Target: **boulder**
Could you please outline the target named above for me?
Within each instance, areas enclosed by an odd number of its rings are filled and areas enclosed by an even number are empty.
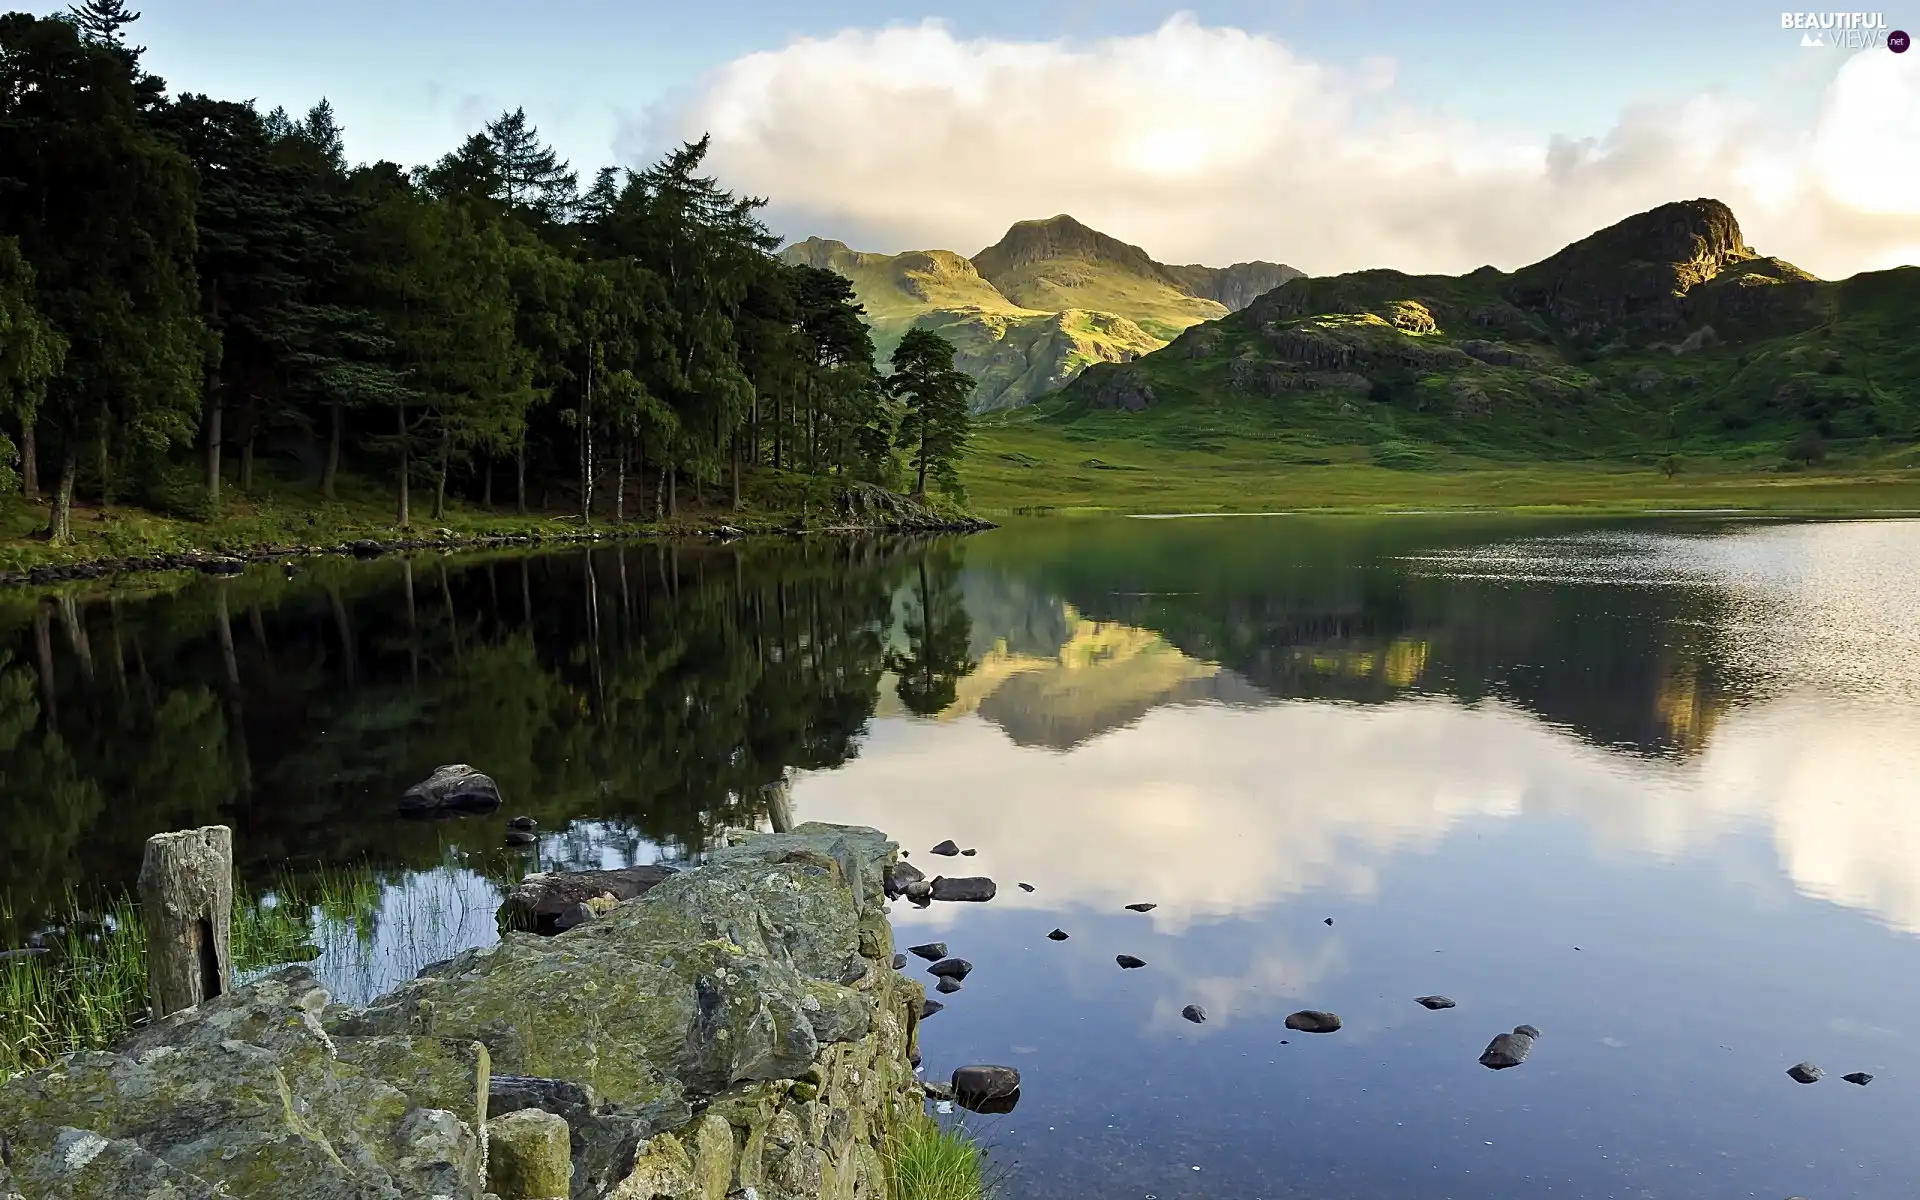
[[[969,1108],[976,1104],[1008,1097],[1018,1092],[1021,1085],[1020,1071],[1012,1067],[984,1064],[976,1064],[958,1067],[951,1076],[951,1087],[956,1101]]]
[[[905,895],[909,886],[925,879],[924,873],[910,863],[903,860],[895,863],[889,870],[885,882],[886,893],[890,898]]]
[[[1538,1035],[1530,1026],[1519,1026],[1511,1033],[1498,1034],[1483,1052],[1479,1059],[1480,1064],[1494,1070],[1502,1070],[1520,1065],[1526,1060]]]
[[[501,805],[501,796],[493,779],[468,764],[440,766],[425,780],[408,789],[399,800],[399,812],[410,815],[490,811]]]
[[[559,923],[561,915],[578,903],[591,905],[597,913],[608,911],[617,903],[643,896],[652,888],[677,873],[671,866],[652,865],[601,871],[545,872],[529,875],[510,891],[496,913],[497,924],[503,932],[515,930],[545,934],[557,933],[568,927]]]
[[[974,967],[969,961],[958,958],[947,958],[936,962],[928,968],[928,973],[937,977],[948,978],[958,981],[964,980]]]
[[[961,990],[963,986],[960,980],[949,977],[942,977],[936,985],[935,990],[942,994],[950,994]]]
[[[1181,1015],[1187,1020],[1196,1024],[1206,1022],[1206,1013],[1203,1007],[1195,1004],[1191,1004],[1183,1008]]]
[[[936,877],[930,884],[930,896],[934,901],[983,902],[992,900],[998,892],[993,880],[983,877],[962,877],[958,878]]]
[[[931,962],[936,962],[946,957],[948,952],[947,942],[931,942],[907,948],[909,953]]]
[[[1341,1020],[1336,1014],[1319,1010],[1303,1010],[1290,1014],[1285,1020],[1285,1027],[1291,1030],[1313,1033],[1329,1033],[1337,1031],[1343,1026]]]
[[[571,1195],[571,1169],[569,1127],[565,1119],[534,1107],[502,1115],[488,1123],[487,1188],[501,1200],[551,1200]]]
[[[1825,1072],[1815,1064],[1803,1061],[1789,1068],[1787,1074],[1797,1082],[1803,1084],[1812,1084],[1824,1077]]]

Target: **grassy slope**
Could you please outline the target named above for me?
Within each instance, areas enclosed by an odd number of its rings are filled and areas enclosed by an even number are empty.
[[[1120,269],[1111,264],[1082,258],[1053,258],[1020,266],[992,280],[1000,292],[1025,308],[1049,311],[1076,309],[1122,314],[1164,344],[1191,326],[1226,316],[1228,309],[1215,301],[1194,297],[1159,280]]]
[[[973,496],[987,510],[1037,503],[1127,508],[1452,503],[1912,507],[1920,408],[1920,346],[1908,335],[1920,306],[1920,268],[1881,272],[1827,284],[1775,259],[1751,257],[1726,211],[1699,201],[1631,219],[1522,272],[1418,277],[1385,270],[1290,282],[1228,318],[1189,330],[1166,349],[1129,366],[1097,367],[1023,416],[984,429],[967,473]],[[1665,229],[1672,209],[1694,211],[1726,249],[1717,277],[1690,260],[1647,261],[1643,231]],[[1664,459],[1680,469],[1672,480],[1652,468]]]
[[[974,510],[988,517],[1045,509],[1132,512],[1233,512],[1433,508],[1572,509],[1599,511],[1735,508],[1804,513],[1920,512],[1920,450],[1894,451],[1874,460],[1789,472],[1717,462],[1692,463],[1671,479],[1652,467],[1604,461],[1506,462],[1454,457],[1423,471],[1386,468],[1370,462],[1362,448],[1334,449],[1277,435],[1235,439],[1222,423],[1192,431],[1197,441],[1214,434],[1232,445],[1219,449],[1182,448],[1178,443],[1189,431],[1145,430],[1122,414],[1107,414],[1104,421],[1081,422],[1067,430],[1032,421],[978,426],[962,474]]]

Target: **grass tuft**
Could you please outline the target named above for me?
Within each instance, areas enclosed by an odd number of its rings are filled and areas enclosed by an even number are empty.
[[[888,1155],[889,1195],[896,1200],[987,1200],[996,1190],[987,1172],[985,1151],[960,1125],[946,1126],[923,1114],[910,1121],[891,1138]]]

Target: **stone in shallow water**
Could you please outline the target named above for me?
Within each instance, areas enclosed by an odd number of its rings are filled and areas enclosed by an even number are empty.
[[[1116,955],[1116,961],[1122,969],[1134,969],[1146,966],[1145,960],[1126,954]]]
[[[905,895],[911,885],[925,879],[924,873],[908,862],[901,861],[894,864],[889,868],[886,879],[886,890],[889,896]]]
[[[1056,928],[1047,935],[1049,940],[1058,941],[1068,940],[1069,936],[1064,930]]]
[[[948,947],[945,942],[931,942],[908,948],[908,952],[931,962],[936,962],[947,957]]]
[[[490,811],[502,803],[496,783],[489,776],[466,764],[451,764],[436,768],[428,778],[408,789],[399,800],[399,811],[406,814],[426,814],[440,812]]]
[[[1336,1014],[1318,1010],[1302,1010],[1289,1015],[1284,1022],[1288,1029],[1312,1033],[1329,1033],[1339,1030],[1342,1026],[1341,1020]]]
[[[1871,1082],[1874,1077],[1871,1073],[1863,1072],[1853,1072],[1842,1076],[1844,1081],[1860,1086],[1865,1086]]]
[[[945,840],[932,848],[931,853],[942,856],[952,857],[960,855],[960,849],[956,843],[951,840]]]
[[[957,1101],[970,1108],[970,1101],[975,1103],[1004,1098],[1017,1092],[1021,1084],[1020,1072],[1013,1067],[985,1064],[974,1064],[956,1068],[951,1079],[951,1086]]]
[[[903,953],[897,953],[893,956],[892,963],[893,969],[898,970],[904,969],[907,964],[907,955]]]
[[[496,923],[501,931],[518,930],[547,934],[555,933],[558,916],[577,903],[595,904],[597,912],[606,910],[611,904],[639,897],[677,873],[672,868],[660,865],[645,865],[606,871],[542,872],[527,876],[510,891],[496,912]]]
[[[1454,1000],[1442,995],[1429,995],[1416,998],[1417,1003],[1430,1010],[1439,1010],[1450,1009],[1456,1006]]]
[[[1814,1083],[1824,1077],[1824,1071],[1810,1062],[1802,1062],[1796,1064],[1788,1069],[1787,1074],[1797,1082],[1804,1084]]]
[[[931,884],[931,898],[938,901],[971,902],[983,902],[992,900],[997,893],[997,886],[992,879],[983,877],[936,877]]]
[[[1035,887],[1029,883],[1022,882],[1017,885],[1022,891],[1030,893],[1035,892]]]
[[[1140,902],[1138,903],[1132,903],[1125,906],[1127,910],[1139,913],[1144,913],[1154,910],[1158,905],[1150,902]]]
[[[1191,1004],[1183,1008],[1181,1016],[1194,1023],[1204,1023],[1206,1019],[1206,1012],[1202,1006]]]
[[[522,815],[512,818],[509,822],[509,827],[515,829],[529,831],[537,830],[538,824],[536,820],[530,816]]]
[[[902,893],[912,902],[924,906],[931,900],[932,887],[926,880],[915,880],[907,885]]]
[[[968,848],[961,851],[961,855],[971,857],[977,855],[977,850],[973,848]]]
[[[598,915],[590,904],[583,902],[573,904],[562,910],[553,922],[554,932],[565,932],[594,920]]]
[[[946,995],[959,991],[963,986],[960,981],[950,978],[942,978],[936,986],[936,991]]]
[[[504,835],[504,844],[508,846],[517,847],[531,846],[537,844],[537,836],[533,831],[516,828],[509,828]]]
[[[927,971],[934,976],[954,979],[955,981],[964,980],[974,967],[969,961],[958,958],[949,958],[936,962]]]
[[[1494,1070],[1502,1070],[1520,1065],[1526,1060],[1533,1046],[1535,1037],[1524,1031],[1530,1028],[1523,1026],[1510,1033],[1498,1034],[1489,1044],[1479,1059],[1480,1064]]]
[[[1515,1027],[1514,1033],[1520,1035],[1536,1040],[1541,1037],[1540,1031],[1535,1027],[1529,1024],[1523,1024]]]
[[[940,1002],[929,998],[924,1001],[922,1007],[920,1016],[923,1020],[943,1010],[945,1005]]]
[[[536,1108],[527,1108],[498,1117],[488,1123],[488,1189],[502,1200],[547,1200],[570,1195],[571,1169],[569,1127],[565,1118]]]

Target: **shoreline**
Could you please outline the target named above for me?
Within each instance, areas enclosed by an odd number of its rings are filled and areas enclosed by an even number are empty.
[[[477,550],[660,540],[697,540],[730,543],[750,538],[903,534],[910,535],[970,534],[998,528],[993,522],[971,517],[952,519],[845,522],[815,526],[769,526],[750,522],[747,528],[724,523],[663,527],[652,525],[552,533],[464,534],[444,529],[429,537],[360,538],[334,543],[273,544],[234,550],[189,549],[143,555],[85,558],[0,572],[0,589],[100,579],[122,575],[191,570],[215,576],[240,574],[248,565],[309,558],[342,557],[369,559],[416,550]]]

